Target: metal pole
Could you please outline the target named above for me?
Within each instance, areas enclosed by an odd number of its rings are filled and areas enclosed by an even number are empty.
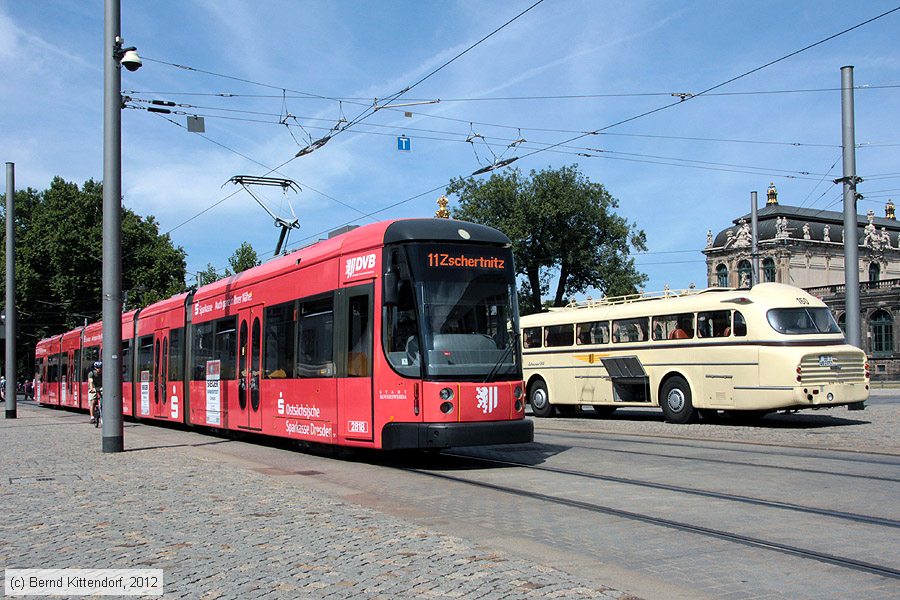
[[[15,188],[14,178],[15,174],[14,163],[7,161],[6,216],[6,253],[5,328],[6,341],[5,346],[6,374],[5,403],[5,415],[8,420],[17,418],[16,395],[16,329],[15,282],[15,236],[14,232],[15,218],[14,202]]]
[[[118,54],[120,46],[120,0],[105,0],[104,45],[104,152],[103,219],[102,315],[103,319],[102,344],[102,372],[103,402],[102,449],[104,453],[120,452],[124,451],[122,406],[121,335],[122,306],[121,293],[121,75]]]
[[[859,180],[856,175],[854,115],[853,66],[841,67],[842,142],[843,150],[843,176],[841,180],[843,184],[843,210],[846,305],[845,331],[847,343],[862,349],[859,286],[859,264],[857,202],[857,194],[856,187]]]
[[[759,265],[758,242],[758,209],[757,192],[752,190],[751,195],[751,262],[752,266],[751,281],[751,287],[759,283]]]

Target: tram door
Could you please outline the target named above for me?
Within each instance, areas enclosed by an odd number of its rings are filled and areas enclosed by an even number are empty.
[[[262,414],[260,408],[260,380],[262,349],[262,327],[263,305],[240,310],[238,327],[239,369],[238,375],[239,381],[238,391],[240,412],[236,423],[238,427],[258,430],[262,430]]]
[[[373,285],[367,284],[341,290],[338,296],[338,319],[341,326],[338,330],[338,335],[343,339],[338,341],[337,349],[346,375],[338,380],[338,413],[340,434],[350,439],[370,441],[374,439],[373,402]]]
[[[153,417],[165,419],[169,418],[167,389],[168,379],[169,349],[169,329],[160,329],[155,332],[154,336],[152,382],[152,398],[151,413]]]

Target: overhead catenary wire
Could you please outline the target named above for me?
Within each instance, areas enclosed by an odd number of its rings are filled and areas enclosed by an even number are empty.
[[[817,42],[792,53],[742,74],[694,95],[686,100],[687,101],[718,88],[773,64],[797,54],[864,25],[893,12],[900,9],[899,7],[880,15]],[[682,102],[678,102],[654,109],[612,124],[601,129],[583,133],[576,137],[544,148],[535,149],[530,153],[524,156],[529,156],[558,147],[587,135],[597,135],[608,129],[666,109]],[[443,186],[409,198],[369,214],[374,214],[411,200],[436,190]],[[407,91],[412,88],[406,88]]]
[[[605,130],[622,125],[694,100],[698,97],[783,61],[852,31],[900,10],[900,5],[876,16],[859,23],[776,59],[754,68],[678,101],[661,106],[615,122],[591,132],[585,133],[563,141],[557,145],[566,144],[589,135],[598,134]],[[525,158],[546,150],[538,150],[525,155],[520,158]]]
[[[516,139],[488,138],[479,134],[475,136],[469,135],[467,139],[461,139],[461,134],[437,131],[458,137],[456,138],[427,136],[417,136],[418,139],[471,144],[473,137],[477,137],[482,144],[491,152],[495,160],[499,158],[513,146],[525,149],[539,149],[543,146],[559,146],[550,152],[589,158],[599,158],[700,169],[763,175],[778,177],[814,179],[824,174],[800,169],[784,169],[773,167],[714,162],[686,158],[623,152],[618,151],[565,145],[560,146],[549,142],[526,142],[522,138]],[[375,135],[387,137],[395,137],[396,133],[389,133],[356,129],[352,133],[359,135]],[[395,129],[395,127],[367,123],[367,127],[377,127]],[[270,122],[244,119],[236,119],[269,124],[275,124]],[[404,128],[408,131],[430,131],[416,128]],[[227,147],[205,136],[204,138],[227,149]],[[491,148],[496,148],[501,151],[499,157]],[[246,155],[233,151],[238,155],[249,159]],[[307,126],[312,129],[325,129],[314,126]],[[230,117],[217,117],[230,120]]]
[[[278,98],[315,100],[319,99],[360,104],[367,103],[372,99],[359,97],[314,95],[306,92],[301,93],[295,96],[282,94],[253,94],[222,92],[189,92],[170,90],[126,90],[124,94],[152,94],[176,96],[271,99]],[[662,96],[669,97],[674,93],[670,91],[660,91],[658,92],[633,92],[578,94],[512,96],[446,98],[440,97],[440,103],[461,102],[553,100],[644,97]],[[772,95],[806,93],[820,93],[842,91],[840,87],[828,87],[824,88],[789,89],[779,90],[756,90],[737,92],[722,92],[705,94],[706,97],[759,95]],[[858,91],[900,88],[900,84],[892,84],[878,85],[863,84],[852,87]],[[412,102],[429,100],[424,98],[407,98]],[[271,85],[266,87],[287,90],[283,87]],[[267,85],[246,80],[241,80],[250,83],[259,85]]]

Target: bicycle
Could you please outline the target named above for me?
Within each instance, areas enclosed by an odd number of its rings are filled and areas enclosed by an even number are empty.
[[[97,391],[97,400],[94,406],[93,412],[92,416],[94,419],[95,428],[99,428],[102,423],[102,392]]]

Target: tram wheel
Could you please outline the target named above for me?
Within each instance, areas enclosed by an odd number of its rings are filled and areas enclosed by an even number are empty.
[[[615,412],[617,408],[616,406],[600,405],[592,405],[592,409],[598,416],[602,417],[606,417],[611,415]]]
[[[532,385],[529,395],[529,399],[532,409],[533,415],[537,417],[547,417],[552,415],[554,406],[549,401],[549,396],[545,382],[542,380],[537,380]]]
[[[692,404],[691,391],[687,382],[680,376],[674,376],[666,381],[661,390],[660,397],[660,405],[668,421],[672,423],[680,424],[684,424],[692,422],[696,419],[697,414]]]

